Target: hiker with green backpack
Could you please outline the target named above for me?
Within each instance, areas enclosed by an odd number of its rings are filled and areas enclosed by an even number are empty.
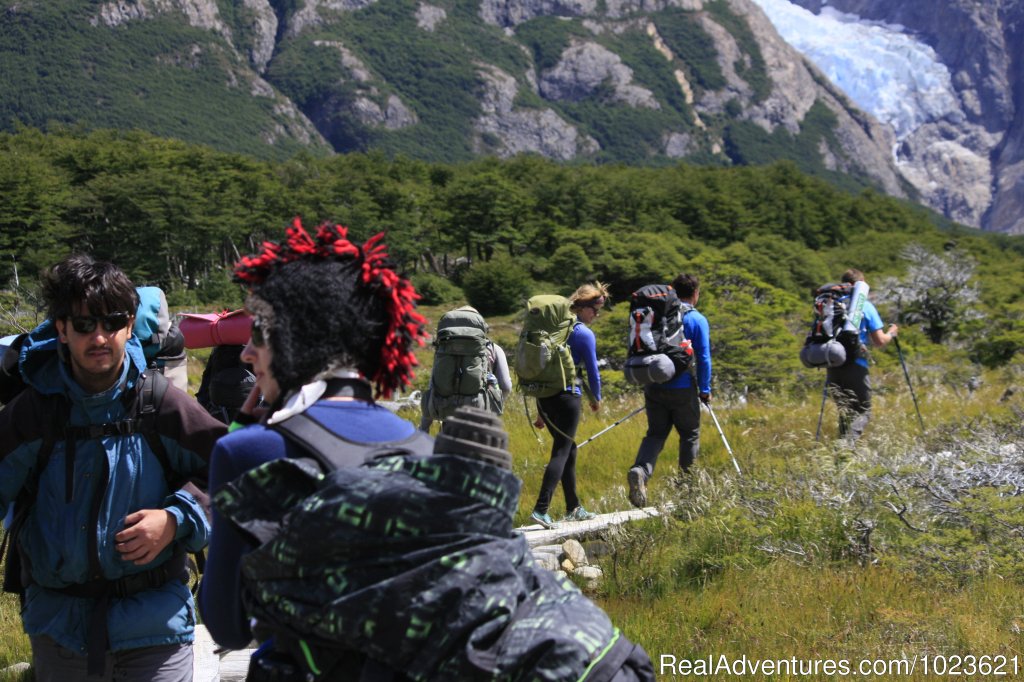
[[[553,439],[550,460],[545,470],[540,491],[531,516],[532,520],[547,528],[558,527],[548,512],[555,488],[561,481],[566,501],[566,521],[580,521],[592,519],[597,515],[587,511],[580,502],[576,490],[576,448],[575,437],[581,414],[581,389],[577,379],[577,367],[583,366],[587,376],[586,390],[592,411],[598,412],[601,400],[601,381],[597,365],[596,340],[588,326],[600,313],[608,298],[607,286],[597,281],[580,286],[569,299],[559,296],[545,295],[532,297],[527,305],[527,313],[516,354],[516,370],[520,389],[525,395],[536,398],[538,416],[535,426],[548,428]]]
[[[429,433],[432,422],[449,419],[460,406],[476,407],[498,415],[502,414],[505,402],[513,386],[504,350],[488,338],[489,326],[477,310],[470,306],[461,306],[441,316],[433,342],[435,353],[429,387],[423,394],[421,401],[422,416],[419,429]]]

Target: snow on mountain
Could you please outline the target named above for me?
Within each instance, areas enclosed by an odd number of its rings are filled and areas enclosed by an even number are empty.
[[[940,61],[932,48],[907,34],[901,26],[868,21],[826,6],[817,15],[786,0],[753,0],[765,13],[783,38],[800,51],[861,108],[893,127],[898,140],[903,140],[924,123],[944,119],[956,124],[965,118],[953,90],[949,70]]]

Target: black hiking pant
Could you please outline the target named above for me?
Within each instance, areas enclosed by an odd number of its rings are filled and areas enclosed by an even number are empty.
[[[674,426],[679,434],[679,450],[678,463],[682,471],[688,471],[698,455],[700,439],[700,404],[697,386],[682,388],[666,388],[653,386],[645,389],[645,406],[648,423],[647,433],[641,442],[633,467],[642,469],[646,480],[652,476],[657,460]]]
[[[561,480],[566,502],[566,512],[572,512],[579,504],[576,487],[576,463],[577,449],[575,437],[581,415],[581,396],[565,391],[554,396],[537,400],[538,408],[541,416],[553,440],[550,460],[545,469],[541,487],[534,510],[540,513],[547,513],[556,487]]]
[[[855,441],[861,436],[870,418],[871,402],[871,388],[868,368],[858,363],[827,369],[827,385],[829,393],[837,405],[839,413],[839,437]]]

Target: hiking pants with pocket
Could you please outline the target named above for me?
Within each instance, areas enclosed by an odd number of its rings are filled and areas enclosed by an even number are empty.
[[[829,392],[838,407],[839,415],[839,436],[854,441],[861,436],[870,418],[871,402],[871,388],[868,368],[858,363],[853,363],[844,366],[827,369],[827,383]]]
[[[193,678],[193,647],[191,643],[160,645],[106,653],[106,669],[102,677],[87,676],[87,656],[70,650],[60,645],[47,635],[30,636],[33,658],[33,669],[36,682],[70,682],[78,680],[93,682],[190,682]]]
[[[649,479],[653,473],[658,458],[674,425],[679,434],[679,466],[684,471],[689,470],[698,455],[700,435],[700,404],[697,386],[682,388],[664,388],[653,386],[645,389],[645,404],[648,423],[648,430],[640,445],[634,465],[644,471],[645,477]]]
[[[581,415],[581,396],[566,391],[551,397],[538,399],[537,404],[542,418],[553,440],[550,460],[545,469],[540,492],[534,510],[543,513],[547,513],[555,489],[561,480],[566,502],[566,512],[572,512],[579,504],[576,487],[576,461],[577,449],[575,438]]]

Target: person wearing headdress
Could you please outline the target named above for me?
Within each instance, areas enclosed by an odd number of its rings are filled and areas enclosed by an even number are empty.
[[[425,337],[425,320],[415,309],[416,294],[410,282],[392,270],[379,234],[360,247],[349,240],[345,226],[324,224],[311,236],[296,218],[282,243],[265,242],[261,253],[239,260],[233,278],[250,288],[245,307],[252,319],[251,337],[240,357],[251,366],[257,384],[251,397],[260,395],[269,408],[261,420],[251,411],[256,401],[251,398],[237,415],[230,434],[219,441],[211,457],[210,493],[244,473],[274,459],[304,456],[299,447],[274,427],[294,415],[305,414],[326,430],[346,440],[361,444],[400,441],[418,433],[415,426],[374,402],[375,390],[379,397],[408,384],[416,361],[410,349]],[[239,568],[243,556],[255,546],[215,509],[208,561],[200,593],[200,610],[211,635],[219,643],[232,648],[245,648],[253,638],[242,597]]]
[[[651,658],[613,625],[607,615],[570,581],[536,563],[524,536],[512,528],[520,490],[499,416],[466,406],[444,421],[437,440],[374,403],[371,385],[382,395],[408,382],[415,361],[410,349],[424,337],[424,320],[413,308],[417,296],[409,283],[390,268],[378,236],[361,246],[352,244],[341,226],[323,226],[311,238],[296,221],[283,243],[267,243],[260,255],[240,261],[235,277],[251,288],[246,306],[253,318],[252,338],[243,353],[271,410],[258,424],[239,428],[220,441],[212,456],[210,482],[215,509],[207,570],[200,592],[200,607],[212,637],[223,646],[242,649],[254,638],[261,643],[249,663],[247,681],[410,682],[414,680],[585,679],[597,682],[653,682]],[[312,433],[294,424],[314,424]]]

